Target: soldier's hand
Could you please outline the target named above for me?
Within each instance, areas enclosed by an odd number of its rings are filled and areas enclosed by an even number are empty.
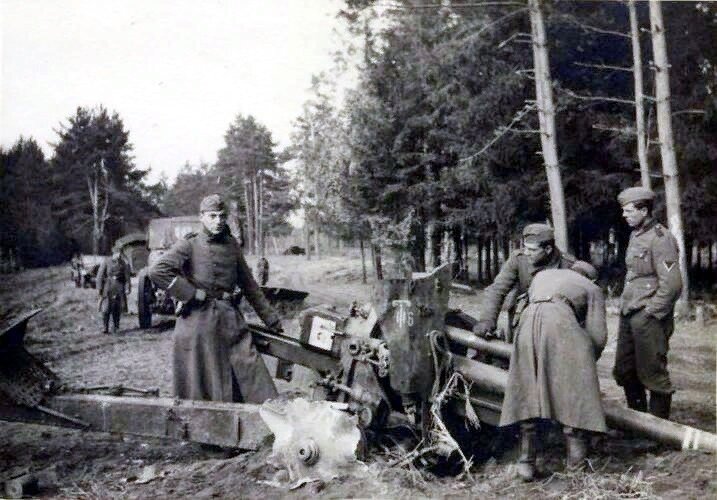
[[[206,292],[202,289],[196,289],[194,298],[197,302],[202,303],[206,300]]]
[[[496,322],[493,320],[480,320],[474,325],[473,329],[473,333],[477,335],[482,337],[486,337],[489,333],[494,331],[496,327]]]

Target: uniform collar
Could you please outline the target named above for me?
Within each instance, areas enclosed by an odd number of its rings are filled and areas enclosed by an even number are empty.
[[[545,263],[541,264],[537,266],[531,264],[532,270],[533,275],[542,270],[556,268],[561,260],[561,253],[559,249],[554,246],[551,258]]]
[[[637,236],[643,234],[653,228],[657,223],[657,222],[654,218],[650,217],[649,218],[648,217],[640,228],[634,230],[634,234]]]
[[[229,233],[228,227],[225,227],[224,231],[221,232],[215,235],[210,233],[206,228],[202,228],[200,233],[204,241],[213,242],[223,242],[226,238]]]

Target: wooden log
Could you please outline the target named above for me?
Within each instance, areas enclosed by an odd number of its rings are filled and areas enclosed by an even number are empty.
[[[102,395],[58,395],[48,401],[46,405],[56,411],[87,423],[87,430],[153,437],[161,437],[250,450],[256,450],[270,433],[259,414],[259,405],[221,402],[180,400],[169,398],[118,397]],[[56,419],[50,424],[73,426],[69,421],[65,424]],[[51,423],[40,421],[36,423]]]

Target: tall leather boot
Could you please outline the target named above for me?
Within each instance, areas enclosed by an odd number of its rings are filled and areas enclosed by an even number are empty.
[[[644,386],[638,381],[632,381],[625,384],[623,388],[625,393],[627,404],[629,408],[637,411],[646,412],[647,410],[647,399]]]
[[[517,465],[517,472],[519,477],[524,481],[532,481],[535,477],[536,449],[536,442],[537,436],[535,424],[531,423],[524,423],[520,425],[520,456]]]
[[[664,419],[669,419],[672,395],[669,394],[650,391],[649,412],[655,416]]]
[[[584,432],[581,430],[566,426],[563,430],[566,439],[567,459],[566,461],[567,469],[571,471],[575,471],[584,469],[586,465],[587,449],[587,441]]]

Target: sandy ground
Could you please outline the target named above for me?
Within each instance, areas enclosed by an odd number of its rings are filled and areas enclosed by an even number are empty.
[[[564,450],[559,443],[545,450],[547,466],[556,472],[543,480],[526,485],[516,480],[508,454],[473,466],[470,477],[438,477],[414,467],[388,467],[394,457],[386,453],[373,453],[368,460],[369,473],[362,477],[345,477],[326,484],[313,483],[292,491],[267,484],[278,471],[266,463],[269,447],[250,454],[158,439],[145,439],[13,423],[0,422],[0,480],[26,467],[39,475],[42,498],[172,498],[183,497],[270,498],[289,497],[364,498],[507,498],[714,498],[717,493],[716,457],[702,452],[676,452],[646,441],[611,436],[596,443],[591,464],[595,472],[566,474],[559,463]],[[67,384],[76,387],[117,384],[140,388],[159,388],[162,395],[170,395],[171,318],[155,318],[153,329],[140,330],[135,315],[124,316],[119,336],[103,336],[96,308],[96,290],[73,288],[68,269],[59,267],[3,276],[0,292],[0,311],[5,317],[40,306],[45,311],[30,321],[25,345]],[[713,318],[703,329],[689,322],[679,324],[673,337],[669,361],[676,392],[673,405],[673,420],[715,433],[715,346],[717,323]],[[319,261],[307,261],[302,256],[271,257],[271,285],[311,291],[306,305],[332,304],[344,312],[353,300],[368,301],[372,288],[361,283],[361,261],[352,256],[327,257]],[[603,393],[608,399],[622,396],[609,374],[614,357],[617,319],[613,314],[609,319],[610,339],[599,365]],[[479,296],[455,295],[450,305],[475,314]],[[299,325],[288,317],[284,327],[295,334]],[[140,480],[150,472],[150,482]]]

